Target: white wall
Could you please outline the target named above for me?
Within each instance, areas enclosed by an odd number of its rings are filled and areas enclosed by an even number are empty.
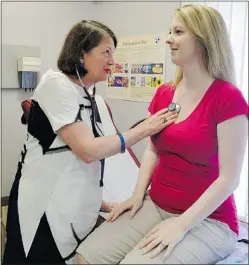
[[[66,34],[73,24],[83,19],[93,19],[101,21],[111,27],[115,33],[119,36],[153,33],[161,31],[168,31],[173,13],[175,9],[180,6],[180,2],[142,3],[128,3],[122,2],[116,3],[64,2],[4,2],[2,5],[2,44],[37,46],[41,48],[42,67],[41,74],[48,68],[56,68],[57,57]],[[20,104],[23,99],[31,95],[17,90],[2,90],[2,192],[2,196],[8,196],[15,175],[17,163],[25,136],[25,128],[20,122],[21,111]],[[116,100],[107,100],[112,109],[117,127],[121,130],[125,130],[133,123],[147,114],[148,103],[131,102]],[[140,160],[146,142],[143,141],[132,147]],[[168,60],[166,72],[166,80],[170,80],[173,77],[174,69]],[[98,93],[105,97],[105,91],[102,85],[98,85]]]
[[[94,3],[66,2],[2,2],[2,40],[3,44],[10,44],[36,46],[41,47],[42,67],[42,72],[50,67],[55,68],[56,66],[56,61],[60,48],[67,33],[73,24],[83,19],[91,19],[93,16],[95,7]]]

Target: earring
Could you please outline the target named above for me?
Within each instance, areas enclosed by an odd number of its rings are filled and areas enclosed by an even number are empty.
[[[82,57],[79,61],[81,62],[79,62],[80,68],[84,69],[82,68],[84,68],[84,63],[82,62],[84,62]]]

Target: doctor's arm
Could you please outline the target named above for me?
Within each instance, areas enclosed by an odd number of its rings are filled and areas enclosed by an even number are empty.
[[[215,211],[234,191],[238,187],[240,180],[240,176],[247,142],[248,132],[248,118],[244,115],[240,115],[219,124],[217,130],[218,138],[219,166],[219,176],[193,205],[179,217],[178,221],[185,231],[188,231]]]
[[[91,132],[87,125],[83,122],[76,122],[64,126],[57,131],[58,134],[61,138],[72,150],[77,155],[86,163],[91,163],[98,160],[109,157],[116,154],[120,153],[121,147],[121,141],[118,135],[113,135],[100,137],[96,138],[92,136]],[[122,134],[124,139],[126,148],[130,147],[144,138],[157,133],[175,121],[177,114],[173,112],[167,111],[167,109],[162,109],[153,115],[149,117],[144,121],[134,128]],[[168,119],[164,122],[164,118]]]

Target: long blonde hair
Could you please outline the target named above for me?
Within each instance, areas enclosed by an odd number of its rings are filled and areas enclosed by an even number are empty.
[[[213,8],[204,5],[194,4],[190,4],[177,9],[175,15],[179,16],[183,21],[188,29],[189,29],[196,39],[201,49],[203,58],[204,65],[211,77],[229,82],[236,85],[235,76],[234,59],[230,39],[225,22],[221,15],[218,11]],[[176,88],[181,81],[183,77],[183,71],[181,67],[177,67],[175,79],[173,83]]]

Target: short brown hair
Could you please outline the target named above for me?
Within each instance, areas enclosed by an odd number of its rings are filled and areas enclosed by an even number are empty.
[[[82,21],[74,25],[68,34],[66,38],[58,59],[57,64],[59,70],[66,74],[77,75],[76,70],[76,66],[80,76],[84,76],[87,72],[87,71],[84,67],[80,67],[80,60],[84,52],[88,53],[94,48],[99,45],[100,41],[105,37],[108,36],[112,38],[116,49],[117,43],[117,39],[113,31],[103,24],[99,22],[91,20],[82,20]]]

